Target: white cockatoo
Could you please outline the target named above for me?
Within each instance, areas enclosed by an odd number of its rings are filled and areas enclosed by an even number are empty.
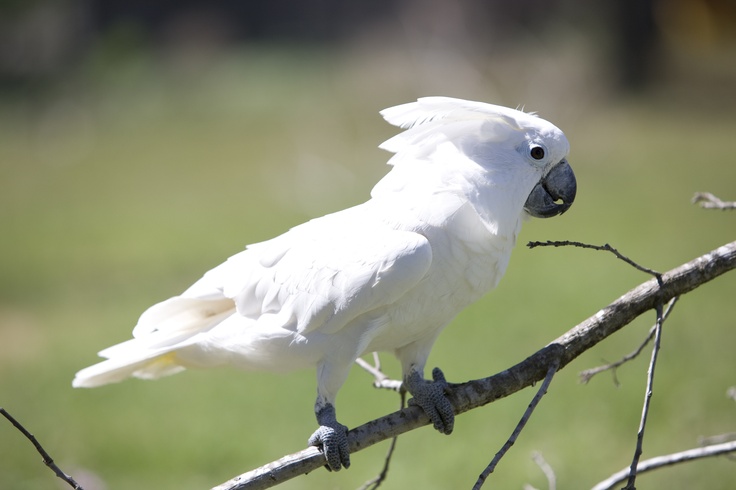
[[[450,434],[454,423],[453,408],[445,396],[446,382],[440,369],[433,370],[433,380],[424,380],[425,362],[438,335],[457,313],[495,287],[505,271],[523,219],[528,216],[547,218],[561,214],[571,206],[576,193],[576,178],[567,161],[569,144],[561,129],[533,114],[489,104],[444,97],[428,97],[380,112],[389,123],[407,129],[379,146],[395,154],[388,163],[394,168],[373,188],[368,202],[306,222],[273,239],[252,245],[208,272],[183,293],[152,306],[142,314],[133,331],[132,339],[99,352],[106,360],[78,372],[72,386],[95,387],[132,376],[151,380],[186,369],[229,365],[248,370],[286,371],[308,367],[317,367],[316,417],[320,427],[308,441],[323,450],[328,468],[335,470],[349,466],[347,428],[336,420],[335,399],[357,357],[374,351],[391,351],[401,363],[404,386],[440,432]]]

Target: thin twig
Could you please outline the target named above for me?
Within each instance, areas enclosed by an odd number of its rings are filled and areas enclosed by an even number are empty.
[[[376,379],[385,377],[386,375],[382,372],[379,354],[377,352],[373,352],[372,355],[374,364],[372,365],[360,357],[356,359],[356,363],[365,370],[376,378]]]
[[[657,278],[661,277],[660,273],[652,269],[642,266],[626,256],[622,254],[616,249],[609,244],[605,244],[601,246],[597,245],[588,244],[581,242],[564,240],[566,241],[544,241],[546,242],[534,241],[528,242],[527,247],[532,248],[543,246],[551,246],[555,247],[570,246],[587,249],[591,249],[601,251],[607,251],[613,254],[618,258],[640,271],[652,275]]]
[[[616,374],[617,368],[635,358],[642,352],[644,348],[654,336],[657,326],[656,324],[651,327],[645,340],[632,352],[623,357],[618,361],[582,371],[579,375],[581,383],[586,384],[596,375],[607,370],[612,370],[614,384],[619,387],[619,383]],[[680,297],[676,295],[668,304],[663,316],[663,321],[667,319],[675,304]]]
[[[701,446],[707,446],[729,442],[736,442],[736,432],[731,432],[705,437],[700,437],[698,440],[698,444]],[[736,454],[726,454],[725,457],[732,461],[736,461]]]
[[[727,397],[728,397],[733,400],[736,401],[736,386],[731,386],[727,391]]]
[[[643,442],[649,411],[650,404],[653,393],[653,385],[656,363],[661,343],[661,337],[663,318],[662,304],[658,303],[655,308],[657,316],[655,335],[650,364],[648,369],[647,384],[638,433],[636,447],[630,468],[628,480],[624,490],[635,490],[635,484],[639,460],[643,451]]]
[[[736,201],[723,201],[711,193],[703,192],[694,195],[691,201],[694,204],[699,204],[701,208],[709,209],[730,210],[736,209]]]
[[[729,433],[725,433],[712,436],[698,438],[698,442],[700,446],[705,446],[727,442],[736,441],[736,432],[731,432]]]
[[[544,380],[510,437],[503,446],[496,454],[492,460],[479,476],[472,490],[479,490],[483,485],[488,477],[495,469],[498,463],[513,445],[530,418],[534,410],[543,396],[545,395],[554,375],[557,371],[560,365],[560,358],[555,358],[550,364]]]
[[[391,379],[382,371],[379,354],[373,351],[373,365],[361,358],[357,358],[355,362],[362,368],[374,377],[373,386],[380,389],[387,389],[398,392],[400,397],[400,405],[399,410],[405,409],[406,392],[401,381]],[[394,436],[391,441],[387,454],[384,461],[384,465],[379,475],[364,484],[359,490],[375,490],[384,482],[387,476],[390,462],[394,452],[398,438],[398,436]]]
[[[398,440],[398,436],[394,436],[391,441],[389,448],[384,461],[384,465],[378,476],[362,485],[359,490],[375,490],[384,482],[388,474],[389,466],[391,460]],[[400,399],[400,410],[405,408],[406,391],[399,391]],[[376,364],[380,367],[380,364]]]
[[[640,474],[667,466],[686,462],[704,458],[736,452],[736,441],[730,441],[730,442],[692,449],[680,452],[648,459],[640,462],[637,469],[637,473]],[[626,480],[630,472],[630,468],[627,467],[614,474],[605,480],[595,485],[591,490],[610,490]]]
[[[402,392],[403,388],[403,382],[389,378],[381,369],[380,360],[377,352],[373,352],[374,361],[374,365],[372,365],[363,359],[358,357],[355,362],[362,368],[374,377],[373,386],[380,389],[386,389],[398,392]]]
[[[0,407],[0,413],[32,443],[43,459],[43,463],[53,471],[56,475],[58,477],[67,483],[76,490],[83,490],[81,486],[70,476],[63,472],[55,463],[51,457],[34,436],[19,422],[3,408]]]
[[[547,461],[544,458],[540,452],[536,451],[532,453],[532,459],[543,472],[547,480],[548,486],[548,490],[556,490],[556,476],[554,471]]]
[[[663,318],[662,302],[658,301],[655,305],[657,320],[654,330],[655,345],[653,350],[648,373],[647,386],[637,438],[637,443],[629,473],[628,481],[625,490],[635,490],[636,471],[641,454],[646,425],[652,393],[654,374],[657,356],[659,351]],[[545,242],[529,242],[527,247],[532,248],[539,246],[570,246],[611,252],[618,258],[640,271],[654,276],[660,289],[663,285],[662,274],[652,269],[642,266],[624,255],[608,244],[601,246],[572,241],[549,241]],[[649,341],[649,336],[638,350],[634,352],[631,358],[635,357]],[[624,358],[622,362],[614,363],[614,368],[628,360]]]
[[[652,326],[643,342],[638,346],[636,350],[628,354],[617,361],[592,368],[579,372],[580,383],[586,384],[597,374],[610,370],[612,374],[612,379],[615,386],[619,388],[620,384],[617,375],[617,369],[622,365],[634,359],[639,355],[654,336],[656,330],[656,326]]]

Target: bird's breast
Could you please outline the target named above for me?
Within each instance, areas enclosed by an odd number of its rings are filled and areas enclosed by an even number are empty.
[[[516,236],[501,236],[490,231],[488,226],[470,206],[462,205],[439,224],[425,224],[420,231],[429,241],[432,248],[432,265],[424,278],[411,290],[386,309],[384,325],[367,350],[391,350],[436,333],[443,328],[463,309],[480,298],[496,286],[505,272]]]

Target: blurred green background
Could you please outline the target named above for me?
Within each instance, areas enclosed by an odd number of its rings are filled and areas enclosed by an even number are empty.
[[[563,218],[527,222],[505,278],[497,290],[461,314],[440,339],[429,360],[455,382],[490,375],[526,357],[648,277],[606,254],[576,249],[525,249],[527,240],[565,239],[612,245],[643,265],[664,271],[734,239],[736,215],[699,209],[688,202],[697,190],[736,200],[736,48],[733,8],[721,2],[540,2],[420,2],[409,1],[339,2],[181,2],[7,2],[0,11],[0,217],[0,403],[34,433],[61,466],[91,490],[146,488],[187,490],[205,488],[302,448],[316,425],[312,411],[315,382],[313,371],[286,376],[228,371],[188,372],[154,382],[132,381],[92,390],[72,390],[74,372],[96,361],[96,351],[126,339],[143,309],[179,292],[245,244],[267,239],[309,218],[362,202],[385,172],[388,155],[376,146],[398,131],[381,121],[378,110],[426,95],[448,95],[534,110],[566,131],[580,188],[576,204]],[[486,488],[547,487],[530,455],[539,450],[557,473],[559,488],[587,488],[630,463],[641,409],[648,353],[618,370],[619,388],[604,373],[587,385],[579,385],[576,372],[620,357],[638,346],[655,317],[652,312],[606,341],[560,372],[522,436],[491,477]],[[736,383],[734,304],[736,277],[732,273],[683,297],[666,324],[644,452],[644,458],[697,446],[699,438],[736,430],[736,406],[725,391]],[[401,436],[385,488],[468,488],[509,435],[533,394],[530,390],[461,416],[450,438],[426,428]],[[5,421],[0,421],[0,489],[63,488],[25,439]],[[734,462],[721,457],[640,476],[641,488],[733,489]],[[397,395],[373,390],[368,375],[355,368],[337,401],[340,421],[352,427],[396,409]],[[280,488],[356,488],[379,472],[387,443],[353,455],[352,469],[335,474],[320,470]],[[387,373],[398,376],[397,363],[383,355]]]

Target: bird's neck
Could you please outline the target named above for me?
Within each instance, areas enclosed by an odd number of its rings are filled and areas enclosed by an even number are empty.
[[[398,216],[403,216],[407,223],[425,223],[429,226],[442,226],[455,217],[459,209],[471,209],[479,218],[474,226],[482,227],[485,233],[509,243],[514,243],[519,232],[523,218],[523,193],[518,192],[510,183],[497,181],[480,172],[453,172],[445,168],[425,164],[396,167],[375,186],[371,194],[372,200],[378,203],[391,220]]]

